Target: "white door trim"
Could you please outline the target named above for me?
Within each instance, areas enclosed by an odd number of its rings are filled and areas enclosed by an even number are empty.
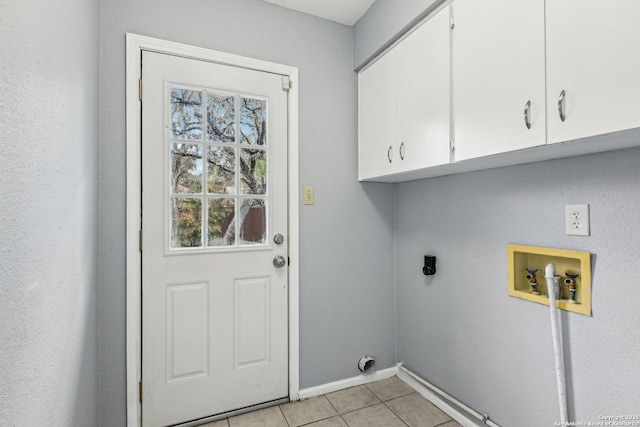
[[[297,68],[158,39],[127,33],[126,38],[126,174],[127,178],[126,201],[126,335],[127,401],[127,427],[137,427],[141,425],[141,409],[138,386],[141,376],[141,256],[139,249],[139,232],[141,225],[141,104],[139,100],[139,81],[141,77],[142,50],[146,50],[178,56],[284,75],[289,77],[293,87],[289,90],[288,132],[289,136],[288,156],[289,194],[289,256],[291,260],[289,268],[289,396],[292,401],[299,399],[299,216],[298,212],[299,194],[298,153],[298,74]]]

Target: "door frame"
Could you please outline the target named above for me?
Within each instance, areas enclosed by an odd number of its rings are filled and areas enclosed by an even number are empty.
[[[141,208],[141,158],[142,140],[141,103],[139,96],[143,50],[283,75],[289,77],[291,84],[288,93],[288,228],[290,264],[288,272],[289,400],[294,401],[299,399],[299,221],[298,114],[298,68],[159,39],[128,33],[126,37],[126,225],[126,375],[127,427],[137,427],[141,425],[142,408],[139,397],[139,384],[142,372],[141,289],[142,259],[140,250]]]

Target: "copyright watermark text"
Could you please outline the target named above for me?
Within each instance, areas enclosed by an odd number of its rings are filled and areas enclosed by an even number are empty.
[[[625,427],[640,427],[640,414],[636,415],[599,415],[595,421],[580,421],[562,422],[558,421],[554,422],[554,427],[618,427],[616,426]]]

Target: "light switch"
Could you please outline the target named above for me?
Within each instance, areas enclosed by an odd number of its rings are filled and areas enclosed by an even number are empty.
[[[314,205],[314,187],[304,187],[303,192],[304,205]]]

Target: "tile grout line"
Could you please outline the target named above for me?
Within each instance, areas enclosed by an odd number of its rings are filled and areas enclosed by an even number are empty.
[[[401,420],[401,422],[407,426],[408,427],[410,427],[408,423],[397,413],[390,407],[387,404],[385,400],[384,404],[396,417]],[[395,398],[394,399],[390,399],[387,401],[395,400]],[[402,397],[401,395],[400,397]]]
[[[330,405],[338,415],[340,414],[338,410],[335,406],[327,396],[330,393],[327,393],[322,395],[328,402]]]
[[[399,395],[385,400],[374,391],[365,384],[370,391],[377,397],[378,397],[385,407],[391,411],[405,426],[410,427],[401,416],[391,409],[386,403],[403,397],[405,397],[417,392],[414,390],[412,390],[404,394]]]
[[[374,396],[380,400],[380,402],[384,403],[384,401],[382,397],[380,396],[373,390],[369,387],[368,388],[368,384],[364,384],[365,386]]]
[[[299,425],[292,427],[300,427],[304,426],[328,419],[329,419],[337,415],[339,415],[339,413],[335,407],[327,397],[327,393],[322,395],[318,396],[324,398],[335,412],[336,413],[325,417]]]
[[[384,404],[384,402],[382,401],[367,405],[360,408],[350,410],[343,413],[339,414],[340,416],[353,413],[354,412],[360,411],[360,410],[368,408],[382,404]]]
[[[370,392],[371,392],[374,397],[378,399],[378,402],[377,402],[363,406],[358,408],[343,412],[342,413],[337,410],[333,404],[332,405],[342,420],[348,425],[348,424],[342,415],[348,414],[351,413],[367,408],[384,403],[380,397],[372,390],[368,387],[367,388],[367,384],[361,384]],[[330,398],[329,400],[327,396],[327,399],[331,405],[331,403]],[[360,386],[353,386],[355,387],[349,387],[351,388],[355,388]],[[323,396],[325,396],[331,393],[328,393]]]
[[[328,400],[327,394],[322,394],[324,395],[320,395],[326,400],[336,413],[336,414],[331,415],[331,416],[320,419],[306,424],[310,424],[328,419],[329,419],[336,416],[336,415],[340,416],[339,412],[331,402],[329,398]]]
[[[324,397],[325,399],[330,405],[334,410],[336,413],[326,417],[306,423],[298,425],[291,425],[285,417],[285,419],[289,425],[291,427],[303,427],[317,422],[322,421],[338,416],[342,418],[341,415],[335,407],[331,402],[326,396],[328,394],[324,394],[316,397]]]
[[[289,427],[292,427],[291,424],[284,413],[283,409],[282,408],[282,404],[280,405],[278,405],[278,409],[279,409],[282,415],[285,420],[285,421]]]
[[[349,427],[349,423],[344,419],[343,415],[349,414],[358,411],[378,405],[382,404],[386,405],[380,396],[379,396],[365,384],[361,384],[370,392],[371,392],[374,397],[378,399],[378,402],[367,405],[348,411],[342,412],[344,413],[339,412],[335,406],[327,396],[327,395],[332,393],[327,393],[323,395],[336,412],[338,417]],[[334,416],[326,418],[327,419],[334,417]],[[401,418],[401,422],[405,423],[404,422]],[[359,386],[357,386],[350,388],[355,388]],[[303,427],[302,425],[298,427]],[[398,415],[394,413],[396,416]]]
[[[409,427],[410,427],[408,423],[397,413],[390,407],[387,404],[387,402],[390,402],[410,395],[415,393],[419,395],[419,393],[415,392],[393,398],[383,402],[387,408],[399,418],[400,418],[402,422],[406,424]],[[445,413],[449,419],[433,426],[434,427],[438,427],[448,423],[454,419]],[[424,399],[431,403],[428,399]],[[436,409],[440,409],[438,408],[436,407]],[[440,410],[440,411],[444,413],[444,412]]]
[[[366,405],[359,408],[353,409],[342,413],[339,415],[350,413],[367,408],[384,403],[382,399],[372,390],[368,387],[366,387],[366,384],[363,384],[368,391],[371,392],[374,397],[379,400],[377,402]]]
[[[348,427],[349,424],[343,416],[382,404],[395,416],[401,421],[402,425],[410,427],[409,423],[403,419],[401,415],[392,409],[387,403],[415,394],[419,394],[414,389],[406,393],[391,397],[385,400],[366,384],[352,387],[353,388],[364,386],[378,401],[373,403],[366,404],[363,406],[353,409],[341,413],[327,396],[337,392],[328,393],[318,396],[318,398],[322,397],[329,405],[333,409],[335,413],[316,420],[310,421],[303,424],[296,424],[293,420],[289,420],[285,414],[283,407],[295,402],[284,403],[277,406],[288,427],[302,427],[307,426],[333,418],[338,418]],[[439,424],[432,426],[435,427],[442,426],[454,420],[449,416],[449,419]],[[225,419],[227,427],[231,427],[230,418]]]

